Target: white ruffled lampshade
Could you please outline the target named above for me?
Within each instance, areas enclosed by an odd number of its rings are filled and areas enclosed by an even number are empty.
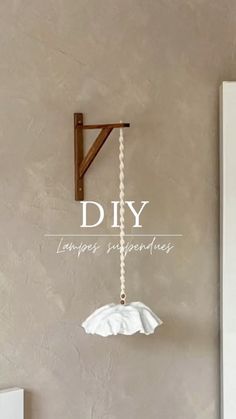
[[[118,334],[131,335],[138,332],[147,335],[154,333],[155,328],[161,325],[162,322],[158,316],[147,306],[140,302],[132,302],[125,305],[112,303],[101,307],[95,311],[83,322],[82,326],[88,334],[96,334],[105,337]]]

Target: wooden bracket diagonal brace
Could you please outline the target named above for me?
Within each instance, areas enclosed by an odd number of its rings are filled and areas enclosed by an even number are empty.
[[[80,201],[84,199],[84,187],[83,178],[94,159],[114,128],[128,127],[131,126],[127,123],[101,124],[95,125],[83,125],[83,113],[74,113],[74,146],[75,156],[74,160],[75,166],[75,200]],[[84,158],[84,148],[83,129],[102,129],[86,155]]]
[[[79,169],[79,174],[80,178],[83,177],[86,172],[98,153],[101,148],[110,134],[112,132],[113,128],[108,127],[106,128],[102,128],[101,131],[89,150],[82,162]]]

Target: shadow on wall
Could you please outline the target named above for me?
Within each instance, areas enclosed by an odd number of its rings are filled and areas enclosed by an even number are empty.
[[[209,344],[214,340],[213,344],[215,345],[219,339],[219,332],[217,327],[213,331],[212,325],[202,321],[197,322],[190,319],[176,318],[166,316],[162,318],[163,322],[163,325],[156,329],[154,334],[147,336],[138,333],[131,337],[123,336],[119,336],[125,346],[134,346],[138,350],[142,350],[145,345],[145,350],[147,350],[148,346],[152,347],[155,340],[157,342],[159,347],[165,345],[179,346],[182,350],[184,346],[190,346],[198,351],[204,352],[209,350]],[[115,335],[114,337],[110,337],[107,339],[118,339]],[[211,336],[213,332],[215,336]]]
[[[26,390],[24,396],[24,406],[25,404],[24,411],[24,419],[31,419],[32,417],[32,404],[33,394],[30,392]]]

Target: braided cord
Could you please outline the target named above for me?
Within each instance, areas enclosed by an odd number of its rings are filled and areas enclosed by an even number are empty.
[[[120,131],[119,142],[119,193],[120,213],[119,211],[120,219],[120,287],[121,285],[120,292],[120,303],[125,304],[126,297],[125,288],[125,250],[124,246],[125,242],[125,235],[124,216],[125,212],[124,189],[124,143],[123,130],[121,127]]]

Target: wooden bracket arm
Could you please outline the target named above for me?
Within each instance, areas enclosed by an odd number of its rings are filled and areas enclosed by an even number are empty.
[[[130,127],[130,124],[128,123],[114,123],[112,124],[105,124],[89,125],[83,125],[83,129],[94,129],[111,128],[119,128]]]
[[[83,125],[83,113],[75,113],[74,116],[74,140],[75,160],[74,158],[75,166],[75,200],[80,201],[84,199],[84,189],[83,178],[94,159],[114,128],[128,127],[131,125],[128,123],[100,124],[96,125]],[[84,158],[83,151],[83,129],[101,129],[101,130],[88,152]]]

